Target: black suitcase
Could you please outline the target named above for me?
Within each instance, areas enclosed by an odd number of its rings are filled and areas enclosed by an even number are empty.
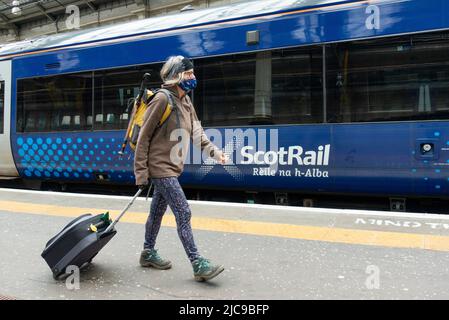
[[[67,267],[72,265],[81,268],[91,262],[98,253],[116,234],[115,225],[129,208],[143,190],[139,190],[114,222],[110,221],[108,213],[93,216],[92,214],[85,214],[73,220],[60,232],[48,241],[41,255],[45,260],[49,266],[53,274],[54,279],[58,279],[62,275],[64,275]]]

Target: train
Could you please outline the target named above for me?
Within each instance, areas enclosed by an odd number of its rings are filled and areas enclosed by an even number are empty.
[[[197,199],[218,199],[230,193],[248,202],[314,206],[322,199],[344,199],[348,203],[360,198],[381,199],[386,210],[405,211],[416,201],[449,201],[449,2],[444,0],[383,0],[361,1],[315,0],[265,0],[184,12],[84,30],[78,30],[0,45],[0,177],[7,182],[17,179],[39,187],[46,185],[82,185],[125,188],[134,186],[133,153],[128,147],[123,156],[119,153],[129,118],[128,102],[138,94],[143,73],[151,73],[151,87],[158,88],[161,83],[159,72],[164,61],[171,55],[182,55],[192,59],[199,86],[190,94],[197,113],[208,137],[230,156],[230,163],[222,165],[201,156],[191,147],[180,182]]]

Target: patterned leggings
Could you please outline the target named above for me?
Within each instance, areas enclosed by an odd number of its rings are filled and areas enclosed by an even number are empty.
[[[184,193],[176,177],[169,177],[167,178],[153,178],[152,181],[154,188],[154,192],[151,205],[150,214],[146,223],[146,227],[144,249],[154,249],[156,240],[161,224],[163,216],[165,214],[168,204],[175,215],[177,226],[177,231],[189,259],[192,262],[200,257],[198,250],[194,242],[192,230],[190,221],[191,217],[191,211]]]

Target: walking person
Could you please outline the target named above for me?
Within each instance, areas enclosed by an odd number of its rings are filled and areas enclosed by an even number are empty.
[[[202,150],[222,164],[226,163],[227,157],[214,145],[210,142],[200,124],[193,105],[187,93],[195,88],[197,81],[194,74],[193,65],[189,59],[182,56],[173,56],[166,61],[161,70],[160,75],[163,81],[162,88],[168,91],[156,93],[145,114],[143,124],[140,131],[135,153],[134,168],[136,183],[141,189],[148,187],[150,178],[154,187],[154,191],[149,216],[145,226],[145,234],[144,249],[141,254],[140,259],[141,266],[162,269],[168,269],[172,266],[170,261],[162,258],[154,247],[164,213],[169,205],[175,216],[178,235],[193,268],[195,281],[205,281],[214,278],[224,270],[223,266],[213,264],[208,260],[200,255],[194,240],[191,225],[191,211],[183,190],[178,181],[178,177],[183,171],[186,148],[177,149],[181,143],[171,135],[176,131],[186,133],[189,144],[192,137],[195,144]],[[159,123],[166,109],[168,103],[174,108],[166,121],[161,126]]]

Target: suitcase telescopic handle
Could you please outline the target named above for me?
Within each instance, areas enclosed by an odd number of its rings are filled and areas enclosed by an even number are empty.
[[[143,189],[139,189],[132,199],[123,210],[119,216],[111,223],[103,233],[104,234],[108,233],[108,232],[114,228],[114,227],[119,221],[122,217],[132,205],[138,196],[142,193]]]

